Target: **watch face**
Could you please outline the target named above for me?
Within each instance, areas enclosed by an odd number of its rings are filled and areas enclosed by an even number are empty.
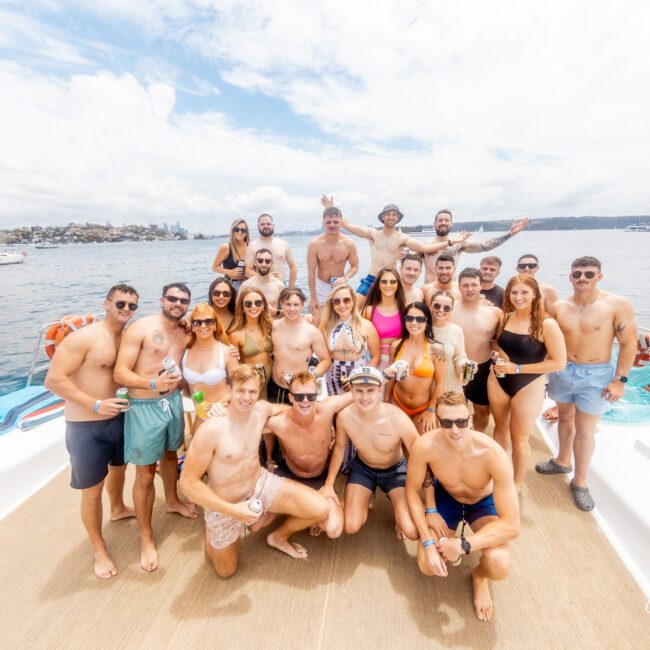
[[[628,381],[628,377],[626,376],[620,376],[616,378],[623,383],[627,383]]]
[[[465,538],[461,538],[461,544],[462,550],[466,553],[464,554],[469,554],[471,550],[471,545]]]

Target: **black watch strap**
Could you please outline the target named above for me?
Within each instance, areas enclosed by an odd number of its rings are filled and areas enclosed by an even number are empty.
[[[463,536],[461,536],[461,544],[462,550],[466,553],[464,554],[469,554],[471,551],[471,545],[467,539]]]

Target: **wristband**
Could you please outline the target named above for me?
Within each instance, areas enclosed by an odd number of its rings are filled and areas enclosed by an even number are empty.
[[[452,247],[453,245],[453,244],[451,239],[448,239],[448,243],[447,241],[449,247]]]
[[[427,540],[422,543],[422,544],[424,548],[431,546],[436,544],[435,540]]]
[[[434,514],[438,512],[437,508],[433,507],[435,508],[426,508],[425,510],[425,515]]]
[[[521,369],[520,364],[516,364],[516,374],[520,374]]]
[[[151,378],[153,379],[150,379],[150,390],[155,390],[155,379]]]
[[[96,400],[93,407],[93,411],[96,413],[98,413],[99,408],[101,404],[101,400],[97,399],[99,400]]]
[[[390,381],[394,378],[390,376],[388,375],[387,375],[385,371],[382,371],[382,375],[386,381]]]
[[[435,414],[435,409],[432,407],[430,406],[425,409],[426,410],[430,412]]]

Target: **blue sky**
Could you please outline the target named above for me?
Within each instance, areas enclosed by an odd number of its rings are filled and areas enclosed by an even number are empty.
[[[498,3],[393,1],[369,4],[327,0],[309,3],[226,0],[103,0],[40,0],[0,2],[0,141],[0,226],[109,219],[113,224],[180,220],[194,229],[218,233],[236,217],[254,219],[261,211],[273,214],[280,228],[318,225],[320,193],[332,193],[345,213],[366,224],[386,202],[398,202],[409,223],[427,223],[438,208],[451,207],[457,219],[559,216],[563,214],[647,214],[650,192],[646,178],[650,154],[650,90],[646,67],[650,49],[644,30],[650,10],[642,1],[626,3],[625,12],[600,0],[571,2],[549,8],[527,0]]]

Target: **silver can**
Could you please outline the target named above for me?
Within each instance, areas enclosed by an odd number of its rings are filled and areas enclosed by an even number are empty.
[[[462,374],[462,378],[464,382],[470,382],[474,377],[474,364],[469,361],[463,364]]]
[[[399,382],[405,381],[408,376],[409,372],[409,365],[407,361],[403,360],[399,360],[394,363],[396,372],[395,376],[395,380]]]
[[[118,399],[125,400],[129,400],[129,389],[126,387],[121,387],[117,389],[116,394],[116,398]],[[123,412],[128,411],[130,408],[130,404],[126,407],[128,408],[123,409]]]
[[[266,371],[263,363],[257,363],[255,366],[255,370],[259,375],[261,379],[261,383],[264,384],[266,381]]]
[[[496,369],[500,365],[505,364],[505,359],[501,358],[503,357],[498,357],[496,360],[495,369],[495,376],[498,378],[504,378],[506,373],[500,372]]]
[[[176,374],[180,375],[180,371],[176,362],[173,358],[168,357],[163,360],[164,373],[172,375],[172,374]]]
[[[262,502],[258,499],[254,499],[249,502],[248,507],[250,511],[257,514],[257,513],[261,513],[263,509],[263,505]]]
[[[237,264],[236,267],[238,270],[240,276],[243,277],[244,274],[245,264],[244,260],[240,260]]]

